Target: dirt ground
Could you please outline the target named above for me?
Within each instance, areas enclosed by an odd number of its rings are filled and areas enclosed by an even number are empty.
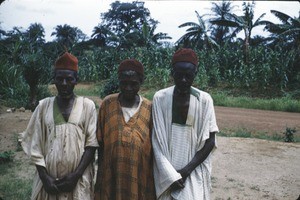
[[[218,137],[218,147],[213,156],[212,189],[212,199],[218,200],[241,199],[294,200],[300,197],[300,144],[270,141],[259,139],[244,138],[224,137]],[[244,129],[271,134],[282,133],[286,127],[294,127],[299,131],[295,134],[299,134],[300,126],[300,113],[291,113],[246,109],[219,107],[215,107],[217,120],[220,130],[231,130]],[[12,113],[6,113],[7,108],[2,107],[0,110],[0,152],[11,150],[15,151],[17,144],[17,134],[23,131],[26,127],[32,113],[26,110],[25,112],[16,111]],[[24,160],[26,165],[29,165],[23,152],[19,150],[16,154],[15,159]],[[100,101],[96,98],[92,98],[96,102]],[[26,169],[28,174],[33,171]]]

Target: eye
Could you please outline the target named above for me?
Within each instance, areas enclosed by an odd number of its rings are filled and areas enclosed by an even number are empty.
[[[174,72],[173,74],[174,78],[178,79],[182,79],[184,77],[188,80],[192,80],[195,76],[195,74],[193,73],[186,72],[188,73],[180,72]]]
[[[55,80],[58,82],[63,82],[64,78],[60,77],[55,77]]]
[[[67,82],[71,82],[75,81],[75,78],[73,77],[67,77],[66,80]]]

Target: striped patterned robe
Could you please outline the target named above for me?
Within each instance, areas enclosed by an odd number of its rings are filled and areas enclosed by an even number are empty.
[[[127,123],[125,122],[120,104],[118,100],[118,94],[114,94],[106,97],[100,105],[98,123],[97,137],[100,145],[103,146],[103,156],[100,168],[102,172],[100,175],[100,200],[122,200],[126,199],[137,200],[148,200],[155,199],[155,193],[153,177],[153,168],[151,140],[151,128],[152,124],[151,111],[151,102],[144,98],[138,111],[130,119]]]

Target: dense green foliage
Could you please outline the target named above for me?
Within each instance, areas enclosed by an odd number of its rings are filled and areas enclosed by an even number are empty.
[[[171,85],[172,81],[170,74],[170,62],[173,54],[177,48],[193,46],[199,58],[199,69],[194,85],[201,89],[206,90],[226,91],[228,95],[237,96],[272,98],[282,97],[294,100],[300,98],[300,56],[298,18],[274,11],[271,12],[277,17],[282,18],[283,24],[275,24],[262,20],[263,14],[253,23],[254,4],[243,4],[244,16],[237,16],[230,14],[231,10],[230,2],[212,3],[214,13],[212,20],[206,20],[196,11],[197,23],[186,22],[180,27],[188,27],[187,32],[175,45],[158,42],[169,38],[163,33],[155,33],[155,29],[158,22],[151,18],[149,11],[142,2],[122,3],[115,1],[106,13],[101,14],[103,20],[94,30],[92,37],[89,41],[78,28],[67,25],[57,25],[53,33],[56,37],[55,41],[45,42],[44,29],[41,24],[33,23],[24,31],[19,27],[7,32],[1,30],[0,47],[0,102],[10,106],[25,106],[33,109],[38,100],[48,95],[47,85],[51,82],[53,65],[57,56],[65,50],[63,45],[67,46],[69,51],[78,57],[80,82],[97,82],[102,84],[98,90],[101,97],[117,90],[116,72],[119,64],[125,58],[135,58],[144,64],[146,77],[144,88],[154,90]],[[250,32],[258,24],[266,24],[265,29],[272,33],[271,38],[256,37],[252,39],[250,33],[243,39],[236,38],[236,33],[242,30]],[[236,25],[238,19],[242,20],[239,26],[227,26],[209,23],[225,20],[233,22],[235,18]],[[253,24],[246,30],[241,28],[247,24]],[[245,59],[245,44],[247,44],[247,59]],[[287,110],[293,111],[293,106]],[[227,8],[220,12],[222,7]],[[134,14],[133,18],[127,17]],[[209,45],[213,43],[217,45]]]

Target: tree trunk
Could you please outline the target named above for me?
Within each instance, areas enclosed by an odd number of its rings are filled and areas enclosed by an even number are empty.
[[[29,85],[30,87],[30,94],[29,107],[31,111],[34,111],[37,105],[37,85]]]
[[[246,65],[249,65],[249,36],[246,30],[245,32],[245,37],[243,50],[244,52],[244,61]]]

